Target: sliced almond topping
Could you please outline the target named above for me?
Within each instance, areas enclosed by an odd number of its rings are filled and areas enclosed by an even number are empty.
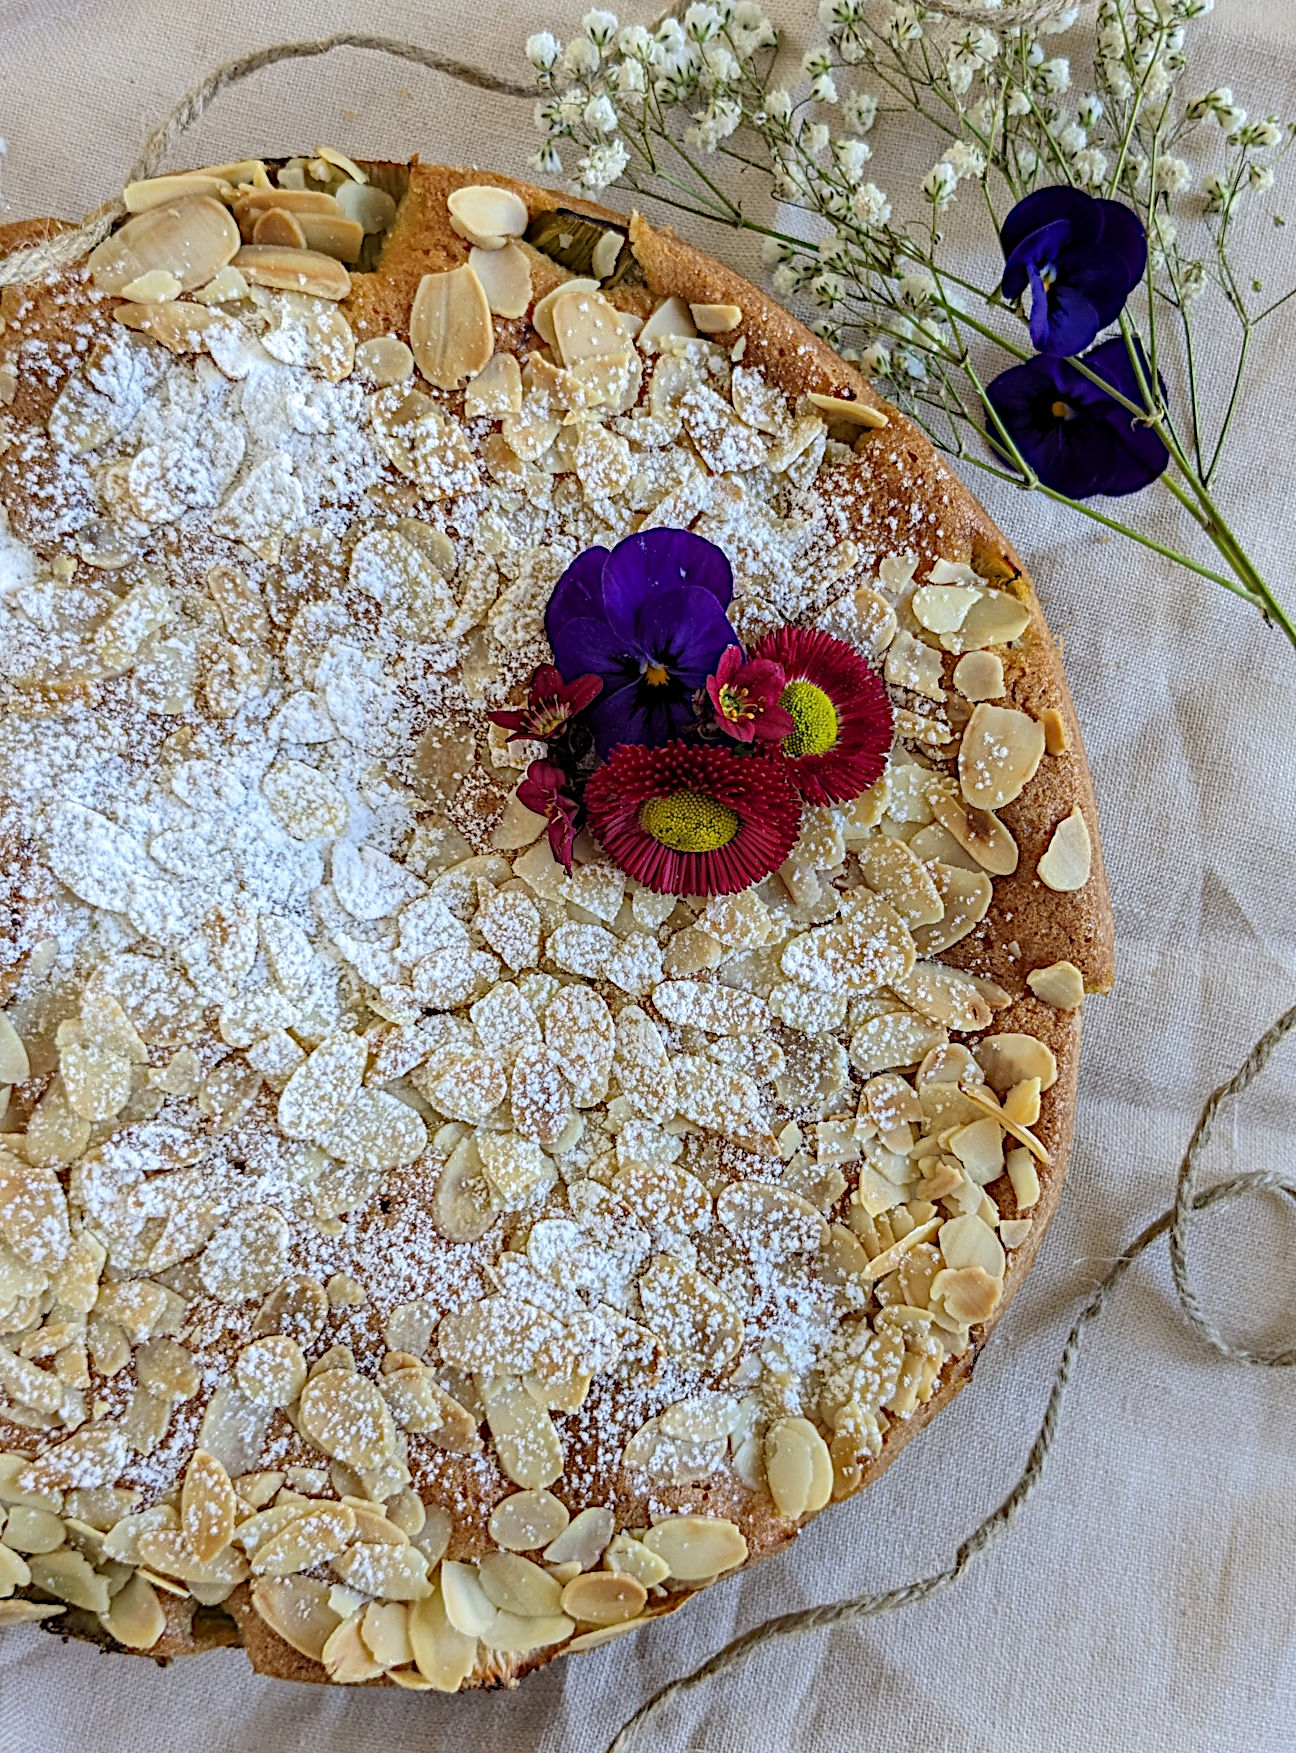
[[[765,1437],[764,1456],[767,1483],[779,1515],[795,1520],[823,1508],[831,1496],[833,1475],[831,1457],[826,1442],[811,1422],[800,1417],[782,1419],[771,1426]]]
[[[277,210],[296,215],[335,216],[339,210],[335,198],[327,192],[315,190],[298,190],[282,188],[246,188],[240,190],[235,200],[235,215],[249,237],[257,220],[268,211]]]
[[[669,1564],[669,1575],[684,1582],[708,1580],[743,1563],[747,1555],[747,1541],[735,1524],[727,1519],[683,1514],[660,1521],[642,1536],[642,1545]]]
[[[679,297],[671,296],[659,302],[639,332],[638,341],[641,346],[670,337],[694,338],[698,332],[688,306]]]
[[[482,1384],[480,1392],[501,1468],[513,1483],[527,1490],[542,1489],[554,1483],[564,1470],[562,1448],[548,1412],[538,1405],[517,1377],[501,1375]]]
[[[474,1639],[490,1628],[498,1611],[484,1593],[476,1565],[463,1562],[446,1560],[441,1565],[439,1575],[440,1589],[448,1621],[456,1630]]]
[[[469,185],[455,190],[446,198],[453,229],[478,247],[489,249],[501,249],[509,238],[523,236],[530,218],[525,202],[513,190],[487,185]]]
[[[156,1644],[166,1627],[166,1616],[153,1585],[137,1570],[115,1594],[103,1619],[105,1627],[119,1643],[130,1649],[147,1650]]]
[[[396,1445],[395,1425],[383,1397],[375,1383],[353,1372],[335,1369],[323,1371],[309,1380],[301,1393],[298,1420],[302,1433],[324,1453],[362,1471],[376,1467],[391,1455]]]
[[[557,347],[557,339],[552,320],[553,307],[559,299],[570,293],[583,292],[598,292],[600,288],[597,280],[580,277],[574,277],[564,281],[537,301],[531,316],[532,325],[549,347]]]
[[[796,1194],[765,1182],[744,1181],[735,1183],[724,1190],[716,1201],[716,1215],[739,1243],[763,1259],[819,1250],[827,1244],[827,1227],[818,1210],[807,1200]]]
[[[874,429],[886,428],[889,424],[889,417],[865,402],[812,392],[806,398],[831,420],[839,420]]]
[[[742,320],[743,314],[741,307],[731,304],[691,303],[689,307],[690,314],[698,332],[702,334],[726,333],[735,329]]]
[[[403,382],[413,375],[414,361],[412,352],[406,343],[391,334],[367,340],[356,347],[355,366],[381,387]]]
[[[233,184],[213,170],[162,175],[127,184],[123,192],[123,200],[129,213],[138,214],[185,197],[203,195],[223,202],[234,193]]]
[[[994,1231],[973,1212],[947,1221],[939,1227],[939,1247],[946,1265],[954,1269],[977,1267],[995,1279],[1002,1278],[1005,1268],[1003,1248]]]
[[[992,811],[978,808],[967,808],[951,788],[939,783],[929,788],[930,807],[938,822],[983,869],[996,876],[1010,875],[1016,870],[1019,857],[1017,845],[1011,833]]]
[[[993,653],[977,651],[964,654],[955,666],[952,678],[956,689],[969,701],[978,702],[1000,698],[1006,689],[1002,659]],[[1045,742],[1047,747],[1048,731],[1045,723]]]
[[[568,1526],[571,1515],[559,1499],[546,1490],[517,1492],[497,1503],[489,1519],[489,1532],[498,1545],[511,1552],[526,1552],[549,1546]]]
[[[251,241],[256,245],[277,246],[290,249],[306,249],[306,236],[297,217],[280,207],[271,207],[258,214],[252,230]]]
[[[550,315],[556,343],[563,365],[569,369],[589,361],[620,358],[628,353],[630,344],[615,307],[596,291],[573,291],[569,285],[552,306]]]
[[[999,809],[1016,798],[1035,773],[1044,754],[1045,742],[1043,727],[1027,713],[983,703],[976,706],[963,734],[959,757],[959,774],[963,796],[975,809]]]
[[[1071,1010],[1078,1008],[1083,1004],[1085,993],[1083,972],[1070,960],[1063,960],[1034,970],[1027,975],[1027,984],[1037,997],[1058,1009]]]
[[[0,1084],[10,1085],[25,1082],[30,1074],[29,1058],[22,1041],[9,1017],[0,1011]]]
[[[230,325],[230,320],[217,309],[192,303],[170,301],[158,304],[129,302],[118,304],[113,311],[114,320],[149,337],[176,354],[201,351],[206,347],[209,334],[220,332]]]
[[[345,267],[330,256],[308,249],[289,249],[271,245],[251,244],[240,248],[233,262],[250,284],[281,290],[290,290],[336,301],[345,298],[350,290],[350,277]]]
[[[448,1618],[443,1590],[439,1587],[428,1596],[410,1605],[407,1618],[407,1633],[418,1672],[433,1689],[448,1693],[456,1693],[475,1665],[477,1650],[476,1632],[469,1634],[457,1628]]]
[[[122,290],[122,297],[140,303],[166,303],[178,297],[182,289],[179,279],[167,269],[152,269],[128,283]]]
[[[331,1633],[323,1647],[320,1658],[331,1681],[337,1684],[361,1684],[380,1677],[383,1672],[381,1664],[375,1661],[363,1640],[360,1629],[366,1607],[357,1608]]]
[[[965,652],[981,649],[993,645],[1007,645],[1024,633],[1030,623],[1030,608],[1006,591],[988,591],[972,606],[955,634],[947,641],[949,648]]]
[[[497,1609],[524,1617],[548,1616],[561,1611],[561,1587],[545,1569],[515,1552],[487,1553],[479,1562],[478,1575],[483,1592]]]
[[[102,291],[120,294],[126,285],[156,268],[174,274],[186,292],[201,286],[234,257],[239,247],[238,227],[224,206],[209,194],[197,194],[150,207],[131,218],[92,251],[86,262],[95,284]]]
[[[227,1470],[205,1450],[196,1449],[187,1468],[181,1498],[181,1524],[185,1535],[198,1558],[204,1562],[212,1559],[227,1546],[233,1534],[238,1504]]]
[[[332,1561],[332,1568],[346,1584],[366,1594],[390,1601],[410,1602],[425,1598],[432,1591],[427,1572],[428,1562],[423,1553],[411,1544],[378,1543],[365,1541],[351,1546]]]
[[[507,318],[524,316],[531,301],[532,282],[530,260],[517,244],[509,243],[502,248],[489,250],[474,246],[469,256],[469,265],[483,286],[491,312]]]
[[[429,383],[443,390],[459,389],[467,379],[484,368],[494,350],[494,331],[486,293],[471,266],[466,264],[456,269],[422,276],[410,316],[410,345],[419,370]]]
[[[637,1617],[642,1612],[647,1600],[647,1591],[644,1585],[633,1577],[605,1571],[578,1576],[568,1582],[562,1592],[562,1611],[581,1624],[603,1627],[620,1625]]]
[[[1076,805],[1055,829],[1048,847],[1037,864],[1037,874],[1044,884],[1055,891],[1071,892],[1082,888],[1089,880],[1092,864],[1092,844],[1087,824],[1080,808]]]
[[[1046,750],[1049,755],[1056,757],[1066,752],[1070,746],[1066,724],[1060,712],[1054,708],[1046,708],[1041,715],[1041,722],[1044,728]]]
[[[997,1124],[1015,1138],[1040,1162],[1047,1165],[1051,1159],[1047,1150],[1024,1125],[999,1108],[975,1085],[960,1086],[963,1096],[975,1106],[982,1108],[988,1114],[993,1114]]]

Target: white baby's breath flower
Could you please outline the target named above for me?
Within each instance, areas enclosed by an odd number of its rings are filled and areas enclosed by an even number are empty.
[[[704,43],[709,41],[723,29],[723,20],[714,6],[700,3],[696,1],[688,7],[684,15],[683,23],[685,33],[696,42]]]
[[[1071,6],[1060,13],[1041,21],[1037,28],[1044,34],[1063,34],[1072,28],[1078,18],[1080,9],[1078,6]]]
[[[610,143],[596,145],[578,163],[576,170],[577,178],[581,185],[592,192],[599,192],[617,180],[623,173],[629,161],[629,154],[623,142],[618,140]]]
[[[1005,104],[1007,115],[1014,118],[1029,114],[1032,106],[1029,94],[1019,87],[1010,91]]]
[[[592,42],[603,51],[614,42],[618,28],[618,20],[616,15],[607,10],[595,9],[586,13],[582,21],[582,29]]]
[[[540,175],[551,175],[560,174],[562,170],[562,159],[556,147],[551,142],[547,142],[529,156],[526,162],[529,169]]]
[[[885,27],[886,37],[899,47],[920,40],[924,34],[922,16],[918,7],[910,4],[895,5]]]
[[[590,39],[582,36],[575,39],[568,45],[563,55],[563,68],[575,78],[585,77],[597,71],[601,62],[600,51]]]
[[[714,87],[736,85],[741,81],[742,71],[736,56],[726,44],[716,43],[707,46],[702,52],[705,78],[707,83]]]
[[[843,302],[845,295],[845,286],[843,281],[838,275],[831,273],[821,273],[815,277],[811,284],[811,294],[816,304],[827,310],[833,310]]]
[[[1065,57],[1057,57],[1042,62],[1038,71],[1040,83],[1045,90],[1051,93],[1063,93],[1070,87],[1070,61]]]
[[[608,95],[602,94],[588,101],[583,112],[583,119],[587,127],[597,132],[610,133],[617,129],[619,119],[615,108]]]
[[[1094,187],[1103,183],[1107,175],[1109,162],[1107,156],[1100,148],[1088,147],[1077,153],[1071,161],[1071,169],[1077,183],[1087,187]]]
[[[616,66],[613,77],[618,93],[628,96],[640,95],[645,91],[647,78],[645,68],[641,61],[631,58],[623,58]]]
[[[761,257],[764,265],[771,268],[779,265],[787,259],[788,247],[780,239],[768,237],[762,241],[761,250]]]
[[[968,178],[979,178],[984,175],[987,167],[985,155],[982,149],[972,141],[958,140],[953,143],[946,154],[946,160],[952,167],[960,180]]]
[[[1039,153],[1030,141],[1019,141],[1015,148],[1015,158],[1022,172],[1028,176],[1036,169],[1039,161]]]
[[[832,152],[835,163],[844,180],[853,187],[859,184],[863,177],[865,165],[872,155],[871,149],[865,140],[839,138],[833,142]]]
[[[647,28],[640,24],[624,26],[618,35],[618,46],[622,55],[630,56],[645,63],[651,61],[653,50],[653,39]]]
[[[1220,105],[1215,110],[1215,117],[1221,128],[1227,135],[1240,130],[1247,120],[1247,112],[1244,107],[1236,105]]]
[[[826,124],[814,122],[803,129],[800,136],[800,142],[805,151],[812,156],[818,156],[829,146],[830,132]]]
[[[868,182],[854,192],[851,203],[851,210],[858,223],[867,229],[880,229],[888,225],[891,215],[891,205],[884,192],[873,183]]]
[[[875,122],[878,108],[878,100],[874,95],[860,90],[849,95],[845,101],[842,112],[845,123],[852,131],[862,135],[870,131]]]
[[[1181,300],[1186,303],[1194,302],[1207,287],[1207,277],[1204,265],[1200,262],[1190,262],[1184,264],[1178,280],[1178,290]]]
[[[1217,173],[1210,173],[1204,178],[1203,187],[1207,211],[1213,213],[1222,212],[1230,201],[1230,188],[1226,178]]]
[[[792,100],[790,95],[785,89],[775,88],[766,92],[763,107],[764,114],[771,120],[777,123],[785,123],[792,113]]]
[[[875,342],[861,354],[858,362],[861,370],[869,377],[887,377],[891,372],[891,358],[889,350],[880,342]]]
[[[1157,157],[1154,175],[1155,188],[1159,191],[1174,193],[1180,193],[1191,187],[1192,175],[1190,167],[1186,161],[1175,156],[1163,154]]]
[[[802,57],[801,70],[804,77],[811,80],[823,74],[830,73],[832,64],[831,58],[827,51],[821,47],[809,49]]]
[[[922,180],[921,191],[938,211],[949,205],[957,192],[958,176],[952,165],[943,159],[935,165]]]
[[[1091,130],[1100,122],[1105,113],[1105,103],[1098,93],[1088,93],[1081,99],[1077,109],[1077,119],[1085,129]]]
[[[1061,128],[1056,136],[1057,144],[1066,155],[1072,156],[1084,148],[1087,143],[1087,131],[1078,121],[1071,121]]]
[[[561,44],[550,31],[541,31],[530,36],[525,43],[525,53],[528,60],[537,70],[547,71],[553,67],[562,53]]]
[[[826,268],[840,269],[848,266],[851,258],[850,244],[844,238],[834,235],[819,242],[815,249],[819,262]]]
[[[838,100],[838,92],[836,84],[831,73],[824,73],[816,77],[811,83],[809,94],[812,101],[827,104],[835,104]]]
[[[780,297],[786,297],[798,292],[802,283],[802,277],[794,265],[787,261],[776,266],[771,277],[772,288]]]
[[[928,309],[936,293],[936,283],[930,275],[918,272],[912,272],[902,276],[898,283],[897,290],[900,301],[911,311],[922,312]]]
[[[945,70],[947,82],[952,92],[958,96],[964,95],[970,90],[975,69],[973,64],[950,57]]]
[[[1275,176],[1273,166],[1253,163],[1248,166],[1247,175],[1248,186],[1253,192],[1260,193],[1266,192],[1272,188]]]

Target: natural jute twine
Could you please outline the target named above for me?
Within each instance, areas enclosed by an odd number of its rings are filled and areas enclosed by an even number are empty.
[[[1296,1364],[1296,1347],[1261,1351],[1232,1343],[1204,1312],[1186,1260],[1190,1227],[1203,1212],[1257,1192],[1274,1191],[1296,1198],[1296,1182],[1275,1171],[1248,1171],[1201,1189],[1196,1185],[1220,1108],[1249,1087],[1296,1024],[1294,1005],[1259,1038],[1234,1076],[1215,1091],[1204,1106],[1178,1170],[1175,1203],[1148,1225],[1113,1265],[1075,1321],[1061,1355],[1046,1408],[1023,1471],[997,1509],[960,1545],[949,1568],[898,1587],[773,1617],[736,1638],[688,1674],[664,1686],[629,1719],[608,1746],[607,1753],[624,1753],[668,1704],[742,1662],[758,1648],[825,1627],[861,1620],[926,1601],[956,1583],[976,1558],[993,1546],[1011,1527],[1041,1480],[1055,1441],[1061,1410],[1087,1330],[1133,1263],[1160,1238],[1168,1233],[1173,1283],[1183,1315],[1199,1337],[1230,1361],[1278,1369]],[[126,181],[154,175],[170,149],[223,89],[276,62],[315,57],[340,46],[374,50],[422,65],[470,86],[504,95],[530,97],[533,91],[409,42],[350,32],[315,40],[271,45],[222,65],[193,87],[151,134]],[[104,238],[126,208],[120,198],[87,215],[80,226],[0,260],[0,285],[24,283],[72,265]],[[998,21],[1028,22],[1057,13],[1063,0],[1023,0],[1017,7],[997,12]],[[942,9],[969,17],[983,10],[977,0],[954,0]]]

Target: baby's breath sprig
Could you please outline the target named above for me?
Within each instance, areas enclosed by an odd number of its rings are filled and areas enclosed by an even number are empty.
[[[530,162],[540,175],[570,174],[579,193],[596,195],[615,183],[684,211],[761,235],[775,293],[814,305],[813,327],[908,410],[940,447],[967,465],[1055,499],[1237,593],[1296,640],[1296,628],[1221,513],[1214,494],[1257,329],[1296,294],[1270,297],[1236,258],[1238,219],[1270,193],[1296,124],[1248,114],[1225,85],[1184,96],[1190,33],[1214,0],[1101,0],[1086,22],[1066,0],[948,0],[940,11],[915,0],[820,0],[823,41],[804,55],[794,89],[773,80],[778,35],[755,0],[698,0],[649,28],[595,9],[566,47],[542,30],[525,44],[540,90],[535,119],[544,140]],[[1224,564],[1212,567],[1091,502],[1157,481],[1187,509]],[[1113,202],[1138,220],[1138,258],[1109,310],[1101,292],[1081,342],[1065,308],[1115,245],[1093,232]],[[1237,336],[1218,395],[1203,383],[1199,309],[1205,299],[1223,301]],[[909,161],[899,202],[877,183],[873,148],[902,121]],[[985,285],[984,252],[949,210],[971,200],[1007,259],[1004,280]],[[766,175],[781,223],[761,223],[733,190],[737,166]],[[1070,348],[1065,355],[1039,337],[1047,308]],[[930,141],[926,160],[912,163],[914,138]],[[1040,223],[1009,249],[1028,214]],[[1132,246],[1111,256],[1118,278]]]

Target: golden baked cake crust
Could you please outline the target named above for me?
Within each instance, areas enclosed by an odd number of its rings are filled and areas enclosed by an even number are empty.
[[[0,675],[0,1059],[15,1082],[0,1142],[0,1594],[68,1609],[49,1626],[162,1657],[239,1641],[262,1673],[450,1689],[507,1682],[675,1607],[716,1575],[783,1547],[826,1500],[866,1485],[968,1379],[979,1348],[1024,1277],[1061,1193],[1073,1122],[1082,996],[1112,984],[1112,927],[1094,801],[1061,664],[1028,578],[995,526],[910,422],[749,282],[639,220],[508,180],[437,166],[363,166],[395,213],[367,242],[342,298],[325,263],[303,297],[275,265],[308,239],[342,160],[288,170],[299,241],[263,168],[224,166],[170,198],[225,203],[251,283],[199,304],[100,258],[48,285],[5,292],[0,335],[0,602],[17,632]],[[763,884],[749,914],[633,901],[587,844],[582,889],[509,827],[518,771],[482,709],[512,701],[543,653],[539,611],[563,563],[651,522],[693,526],[734,563],[737,631],[749,642],[782,618],[853,635],[885,668],[900,715],[894,777],[864,809],[811,811],[785,873]],[[637,1095],[630,1047],[580,1094],[591,1049],[561,1005],[543,1025],[571,1122],[559,1137],[519,1117],[519,1014],[536,1039],[557,993],[594,992],[599,1016],[641,1039],[641,1020],[699,1092],[674,1117]],[[635,327],[674,299],[609,389],[535,305],[571,278],[548,253],[583,216],[629,240],[601,262],[607,298]],[[820,991],[822,1022],[798,1028],[810,1000],[780,958],[827,929],[842,893],[879,908],[937,966],[965,972]],[[525,363],[467,408],[462,282],[410,334],[415,297],[483,249],[527,274],[522,314],[489,319],[485,360]],[[454,1151],[481,1137],[442,1063],[515,1077],[481,1127],[515,1142],[487,1176],[488,1226],[456,1229]],[[435,925],[495,965],[458,996],[400,946]],[[220,786],[247,774],[285,836],[281,869],[254,862]],[[540,918],[541,941],[502,967],[490,909]],[[474,216],[496,211],[454,191],[508,190],[525,211],[473,246]],[[717,989],[745,990],[764,1019],[754,1037],[715,1023]],[[960,794],[960,737],[1008,801],[977,814],[973,772]],[[283,970],[307,938],[334,990],[291,989]],[[555,1248],[581,1224],[602,1288]],[[942,946],[943,921],[986,891],[979,921]],[[549,1312],[555,1355],[512,1328]],[[51,221],[0,229],[0,250],[41,236]],[[562,1531],[582,1510],[602,1516],[583,1542]],[[343,1084],[352,1104],[337,1124],[321,1113]],[[896,1016],[922,1050],[887,1049]],[[974,608],[998,640],[960,633]]]

